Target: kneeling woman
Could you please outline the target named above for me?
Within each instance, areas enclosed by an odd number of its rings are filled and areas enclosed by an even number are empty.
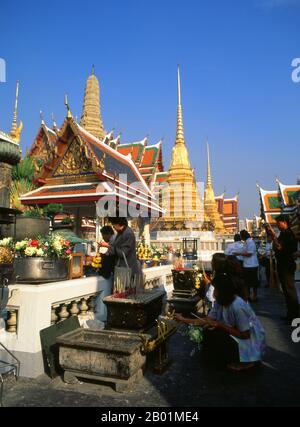
[[[263,353],[265,346],[265,332],[260,322],[251,308],[246,302],[239,297],[235,295],[235,287],[233,283],[225,273],[215,278],[214,283],[214,295],[216,302],[208,317],[201,319],[188,319],[179,314],[174,315],[176,320],[185,323],[204,327],[204,336],[203,347],[204,353],[208,360],[226,364],[229,369],[239,371],[251,368],[255,366],[261,362]]]

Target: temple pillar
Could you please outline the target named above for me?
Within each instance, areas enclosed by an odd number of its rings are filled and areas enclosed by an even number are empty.
[[[150,221],[148,219],[144,219],[143,234],[144,239],[145,243],[145,244],[150,245],[150,240],[151,242],[150,235]]]
[[[10,206],[10,190],[12,179],[11,172],[12,174],[12,165],[11,165],[7,163],[0,162],[0,206],[3,207],[9,208]]]

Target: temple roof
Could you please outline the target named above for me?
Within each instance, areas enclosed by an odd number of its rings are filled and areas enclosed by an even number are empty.
[[[59,203],[81,203],[96,202],[103,197],[107,200],[116,200],[116,197],[120,203],[126,204],[130,202],[137,204],[143,209],[151,209],[162,214],[162,210],[154,200],[150,200],[142,194],[137,195],[137,194],[116,183],[102,182],[93,182],[91,183],[82,183],[66,184],[46,185],[21,196],[22,203],[30,205],[35,204],[47,204],[52,202]]]
[[[154,212],[164,212],[158,205],[150,189],[144,180],[130,156],[125,156],[91,134],[76,123],[72,117],[67,117],[64,122],[61,129],[58,133],[54,152],[52,157],[50,156],[48,161],[43,164],[37,180],[43,186],[20,197],[23,204],[46,204],[54,201],[58,203],[80,203],[95,202],[104,196],[113,199],[118,199],[120,203],[128,204],[129,201],[137,204],[143,209],[150,209]],[[134,188],[129,185],[134,183]]]
[[[276,191],[269,191],[265,190],[260,187],[257,188],[259,188],[262,205],[263,209],[265,213],[270,212],[276,212],[280,213],[282,207],[279,192],[275,190]]]
[[[139,142],[135,142],[131,143],[123,144],[118,145],[116,148],[118,152],[123,154],[124,155],[131,155],[131,157],[135,164],[139,167],[140,167],[144,155],[146,144],[147,146],[147,138],[145,138],[145,139]]]
[[[1,131],[0,132],[0,140],[3,141],[11,143],[17,146],[19,146],[19,144],[13,140],[11,136]]]
[[[294,204],[295,203],[295,199],[300,190],[300,185],[285,185],[278,180],[277,179],[277,183],[279,187],[280,193],[284,206],[290,206]]]
[[[116,148],[118,152],[124,155],[129,155],[139,170],[144,179],[149,186],[155,181],[155,176],[156,172],[160,172],[163,170],[162,159],[162,141],[156,144],[152,145],[147,145],[148,141],[146,137],[142,141],[124,144],[119,144]]]

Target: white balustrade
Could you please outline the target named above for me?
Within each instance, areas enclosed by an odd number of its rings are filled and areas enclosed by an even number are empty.
[[[6,347],[15,354],[21,362],[21,376],[35,378],[44,372],[40,335],[41,330],[64,320],[72,316],[95,317],[95,320],[106,321],[106,308],[103,302],[103,298],[111,294],[112,283],[101,277],[88,277],[84,278],[40,285],[29,285],[21,284],[9,285],[10,297],[7,307],[8,317],[6,323],[6,331],[1,331],[1,340]],[[171,265],[163,266],[144,269],[145,280],[148,287],[164,287],[168,295],[172,290]],[[0,350],[0,359],[2,355]]]

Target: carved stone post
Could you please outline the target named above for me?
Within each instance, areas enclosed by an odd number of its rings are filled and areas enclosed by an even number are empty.
[[[85,298],[82,298],[80,305],[80,315],[82,315],[82,316],[86,315],[88,310],[89,310],[89,308],[87,304],[87,302]]]
[[[80,311],[78,307],[78,302],[76,301],[72,301],[70,311],[71,316],[78,316],[79,311]]]
[[[56,324],[59,318],[58,317],[56,313],[56,307],[52,307],[51,310],[51,325],[52,325]]]
[[[69,316],[69,311],[68,313],[66,304],[63,304],[61,307],[61,309],[58,314],[59,318],[59,321],[63,321],[67,319]]]
[[[17,310],[12,310],[8,311],[8,318],[6,323],[7,325],[7,332],[12,333],[16,333],[17,331]]]

